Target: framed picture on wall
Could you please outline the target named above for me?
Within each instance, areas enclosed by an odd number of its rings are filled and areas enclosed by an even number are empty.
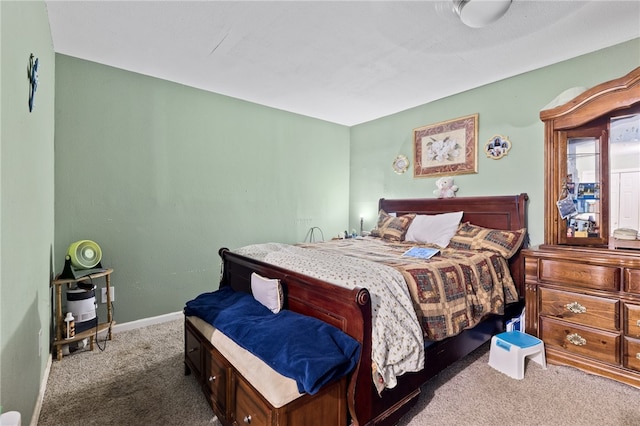
[[[477,149],[478,127],[478,114],[471,115],[413,129],[414,159],[414,177],[429,177],[439,175],[453,175],[473,173],[477,173]]]
[[[485,143],[484,151],[489,158],[497,160],[507,155],[512,145],[510,141],[507,137],[500,135],[495,135]]]

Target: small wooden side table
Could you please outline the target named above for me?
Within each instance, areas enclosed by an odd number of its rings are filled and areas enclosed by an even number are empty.
[[[96,334],[106,330],[108,339],[112,341],[112,327],[115,323],[112,318],[112,312],[110,288],[110,277],[114,268],[109,268],[104,271],[82,277],[76,279],[60,278],[59,275],[50,284],[55,287],[55,339],[53,343],[58,361],[62,359],[62,346],[77,341],[89,338],[90,342],[90,350],[94,350],[94,340]],[[62,286],[66,284],[68,289],[73,284],[85,281],[91,281],[101,277],[105,278],[107,309],[107,321],[97,325],[97,333],[95,328],[83,331],[68,339],[63,338],[63,331],[64,325],[62,307]]]

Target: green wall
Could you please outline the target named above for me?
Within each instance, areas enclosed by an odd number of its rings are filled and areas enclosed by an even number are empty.
[[[66,248],[77,239],[94,239],[103,249],[103,266],[113,267],[112,283],[115,288],[115,321],[125,322],[182,310],[185,302],[200,293],[217,288],[220,271],[218,249],[268,241],[302,242],[311,226],[320,227],[327,238],[347,228],[349,189],[349,128],[343,126],[258,105],[63,55],[57,55],[55,155],[56,169],[55,180],[56,272],[62,269]]]
[[[15,410],[21,412],[23,424],[29,424],[37,401],[49,355],[50,297],[49,284],[52,272],[51,264],[54,236],[54,113],[55,61],[45,2],[13,2],[1,1],[0,6],[0,195],[0,402],[3,411]],[[28,111],[29,82],[26,76],[30,52],[39,58],[39,80],[33,113]]]
[[[405,154],[413,162],[412,130],[416,128],[475,113],[479,113],[478,134],[478,173],[453,176],[459,189],[456,196],[504,195],[525,192],[529,194],[529,227],[531,243],[535,245],[543,242],[544,222],[543,212],[544,204],[544,146],[544,127],[539,118],[539,111],[564,90],[578,86],[589,87],[624,75],[640,65],[640,38],[622,44],[471,90],[351,128],[350,223],[354,226],[363,216],[366,230],[375,226],[378,198],[433,197],[437,177],[413,177],[412,168],[400,176],[391,169],[392,160],[399,154]],[[513,145],[507,156],[497,160],[486,157],[481,148],[495,134],[507,136]]]
[[[621,76],[640,64],[640,39],[350,128],[281,111],[54,53],[44,2],[0,2],[0,7],[0,290],[0,402],[3,410],[19,410],[27,424],[34,411],[46,369],[51,317],[49,280],[62,269],[64,252],[70,243],[81,238],[95,239],[104,249],[104,265],[114,267],[113,283],[116,289],[115,320],[125,322],[180,310],[187,299],[216,287],[219,273],[218,249],[265,241],[301,242],[312,225],[322,228],[326,239],[347,228],[357,228],[360,216],[365,216],[365,228],[372,228],[378,197],[433,197],[435,178],[414,179],[410,173],[395,175],[390,163],[398,153],[412,157],[412,128],[479,112],[479,145],[495,134],[507,135],[515,145],[507,157],[497,161],[479,155],[479,173],[455,176],[460,196],[529,192],[532,242],[536,244],[542,240],[543,148],[538,110],[566,88],[592,85]],[[40,58],[40,80],[34,113],[28,113],[26,68],[31,51]]]

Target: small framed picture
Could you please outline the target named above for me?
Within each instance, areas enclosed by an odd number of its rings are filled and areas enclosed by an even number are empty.
[[[409,166],[409,162],[408,158],[404,155],[401,154],[396,157],[392,163],[392,166],[395,173],[399,174],[403,174],[407,170]]]
[[[511,148],[512,145],[510,141],[507,137],[500,135],[495,135],[485,143],[484,150],[487,157],[497,160],[501,158],[506,155]]]

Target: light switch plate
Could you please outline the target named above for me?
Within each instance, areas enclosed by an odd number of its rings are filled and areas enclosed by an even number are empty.
[[[106,287],[102,287],[101,290],[101,302],[102,304],[106,304],[107,302]],[[110,294],[111,302],[114,302],[115,298],[115,294],[114,290],[115,290],[113,286],[110,286]]]

